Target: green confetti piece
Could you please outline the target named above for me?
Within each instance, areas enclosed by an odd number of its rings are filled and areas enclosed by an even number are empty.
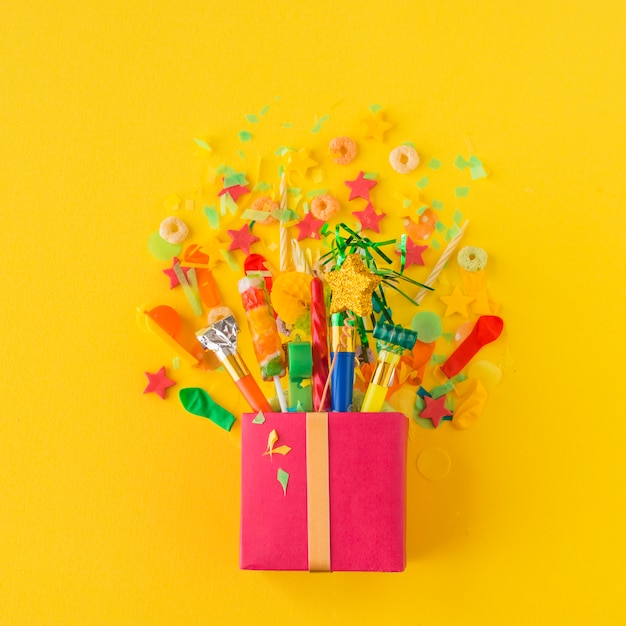
[[[280,164],[278,168],[278,178],[280,179],[284,173],[285,172],[284,165]]]
[[[443,163],[439,160],[435,158],[434,158],[430,160],[427,167],[433,170],[437,170],[440,169]]]
[[[454,333],[453,333],[445,332],[447,333],[442,333],[442,337],[448,342],[452,342],[455,336]]]
[[[461,231],[460,227],[456,224],[455,224],[450,228],[448,229],[447,234],[446,236],[450,238],[451,239],[457,236]]]
[[[246,121],[252,124],[258,124],[260,120],[259,119],[256,114],[246,114],[245,117]]]
[[[230,431],[235,421],[235,417],[228,411],[214,401],[204,389],[200,388],[184,388],[179,391],[179,399],[184,409],[192,414],[207,418],[224,430]]]
[[[412,200],[407,198],[406,197],[403,201],[403,207],[404,209],[408,209],[410,208],[412,204]]]
[[[470,167],[475,167],[483,165],[479,158],[474,155],[471,155],[469,160],[466,164]]]
[[[378,176],[378,173],[374,171],[370,171],[372,172],[365,172],[363,176],[364,179],[373,180],[377,180]]]
[[[453,220],[455,224],[459,225],[463,219],[463,215],[458,209],[454,212],[453,216]]]
[[[263,222],[270,217],[270,213],[266,211],[247,209],[242,213],[241,218],[245,220],[249,220],[254,221]]]
[[[431,203],[432,208],[438,210],[443,210],[444,206],[443,202],[439,200],[433,200]]]
[[[330,120],[330,116],[329,115],[325,115],[320,118],[319,117],[319,122],[324,123]]]
[[[454,383],[448,380],[448,382],[432,388],[431,392],[431,396],[434,400],[450,392],[454,389]]]
[[[455,196],[458,198],[464,198],[468,196],[470,189],[469,187],[456,187],[455,190]]]
[[[439,365],[445,362],[447,358],[446,355],[440,354],[433,354],[430,360],[431,363],[435,365]]]
[[[456,384],[464,381],[468,379],[468,375],[465,373],[460,373],[452,378],[451,380]]]
[[[212,229],[216,229],[219,228],[219,215],[217,210],[215,206],[204,206],[203,211],[204,215],[208,218],[209,224]]]
[[[282,469],[283,468],[278,468],[277,474],[277,478],[278,482],[282,485],[283,490],[285,496],[289,479],[289,473]]]
[[[216,168],[216,171],[219,175],[223,175],[227,177],[236,175],[239,173],[235,169],[225,164],[221,164]]]
[[[441,246],[441,245],[438,240],[433,239],[432,241],[431,239],[430,246],[435,250],[439,250]]]
[[[265,116],[269,109],[269,105],[267,105],[263,107],[264,108],[260,111],[260,115],[262,116]]]
[[[227,263],[232,272],[239,272],[240,268],[234,256],[230,251],[226,250],[220,249],[220,252],[222,256]]]
[[[459,170],[462,170],[468,167],[468,163],[466,161],[461,155],[457,155],[455,159],[454,164]]]
[[[288,222],[299,218],[298,214],[294,211],[288,208],[284,209],[279,208],[271,212],[271,216],[281,222]]]
[[[223,194],[220,198],[220,215],[224,216],[225,214],[226,216],[226,196],[229,194]]]
[[[426,210],[428,207],[427,205],[423,204],[421,206],[416,209],[416,213],[421,216]]]
[[[243,151],[242,150],[238,150],[238,156],[243,160],[245,160],[245,155]]]
[[[381,110],[382,108],[382,106],[378,104],[373,104],[368,107],[371,113],[374,114]]]
[[[174,370],[178,370],[180,367],[180,361],[178,356],[174,356],[172,360],[173,368]]]
[[[280,125],[284,128],[292,128],[293,126],[293,124],[291,123],[284,123]]]
[[[307,192],[306,196],[307,198],[311,198],[324,194],[328,192],[328,189],[315,189],[308,192]]]
[[[293,187],[287,187],[287,193],[293,196],[299,195],[300,194],[302,190],[301,188]]]
[[[446,228],[445,224],[444,224],[438,220],[435,225],[435,228],[439,234],[443,234],[445,232]]]
[[[237,185],[245,186],[249,183],[246,177],[245,173],[239,172],[233,170],[225,174],[224,181],[224,187],[229,187]]]
[[[246,130],[243,130],[238,133],[239,138],[241,142],[250,142],[253,136],[250,132]]]
[[[252,421],[251,423],[254,424],[262,424],[266,421],[264,416],[262,412],[260,410],[259,412]]]
[[[416,182],[416,186],[420,189],[423,189],[429,184],[429,180],[428,176],[425,176]]]
[[[416,147],[414,143],[415,142],[409,141],[405,142],[403,142],[402,145],[404,145],[412,147],[415,149]]]
[[[212,151],[210,147],[207,142],[203,140],[198,138],[194,138],[194,142],[200,147],[210,152]]]
[[[487,177],[487,173],[482,165],[477,165],[479,166],[471,167],[470,169],[470,173],[472,180],[474,180]]]
[[[259,191],[264,192],[269,190],[273,187],[268,183],[259,181],[255,186],[254,185],[253,191]]]
[[[283,156],[288,153],[295,150],[293,148],[286,146],[279,146],[279,148],[275,151],[275,155],[278,156]]]
[[[319,133],[321,130],[322,129],[322,125],[318,124],[316,124],[311,130],[312,133]]]

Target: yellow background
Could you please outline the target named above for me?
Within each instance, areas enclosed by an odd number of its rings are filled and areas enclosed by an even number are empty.
[[[3,2],[0,36],[1,377],[0,388],[0,624],[618,624],[626,620],[622,596],[626,569],[626,429],[623,397],[624,275],[625,8],[623,2],[286,2],[26,2]],[[279,94],[285,115],[308,122],[341,100],[358,112],[379,101],[397,124],[413,127],[437,156],[461,152],[468,136],[492,174],[465,206],[474,219],[476,237],[497,261],[491,283],[503,307],[513,362],[481,422],[471,431],[425,431],[409,455],[408,567],[404,575],[239,572],[238,567],[238,452],[221,430],[142,393],[146,370],[156,371],[163,359],[135,326],[134,308],[163,288],[144,243],[162,217],[163,197],[192,188],[195,163],[192,136],[240,131],[245,113],[257,111]],[[447,479],[427,484],[414,469],[420,445],[443,445],[455,461]]]

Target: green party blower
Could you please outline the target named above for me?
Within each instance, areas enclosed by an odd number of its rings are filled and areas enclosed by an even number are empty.
[[[365,395],[361,410],[363,412],[378,412],[382,409],[388,390],[392,383],[395,371],[404,350],[412,350],[417,340],[417,332],[398,326],[378,322],[372,334],[377,341],[378,357],[375,370]]]

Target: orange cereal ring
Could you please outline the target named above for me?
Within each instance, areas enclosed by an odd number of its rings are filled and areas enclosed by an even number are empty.
[[[251,205],[251,209],[255,211],[262,211],[267,212],[270,214],[279,208],[279,203],[275,201],[269,196],[265,195],[257,198]],[[258,222],[267,225],[275,223],[277,220],[270,215],[262,222]]]
[[[340,205],[337,199],[329,194],[322,194],[317,196],[312,200],[311,207],[311,212],[316,219],[326,221],[333,217],[340,209]]]
[[[389,157],[390,163],[393,169],[400,174],[406,174],[414,170],[419,165],[419,156],[416,149],[409,145],[401,145],[392,150]]]
[[[340,136],[332,139],[329,145],[330,152],[335,155],[334,162],[341,165],[349,164],[356,156],[357,152],[357,145],[350,137]]]
[[[188,227],[185,222],[177,217],[172,216],[164,219],[161,223],[159,229],[159,236],[167,242],[174,245],[182,243],[186,238],[189,232]]]

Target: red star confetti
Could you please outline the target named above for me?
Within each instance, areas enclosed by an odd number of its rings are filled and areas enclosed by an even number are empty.
[[[440,422],[445,417],[453,415],[445,406],[446,396],[444,395],[436,399],[426,395],[423,398],[426,405],[419,415],[423,418],[431,419],[434,427],[437,428]]]
[[[180,284],[177,276],[174,270],[174,266],[180,263],[178,257],[173,257],[172,262],[172,267],[161,271],[169,278],[170,282],[170,289],[174,288]],[[186,268],[181,268],[186,278],[191,268],[185,267]]]
[[[231,237],[232,241],[228,249],[230,251],[241,249],[246,255],[250,255],[250,246],[254,243],[259,241],[259,238],[252,234],[249,229],[249,224],[245,224],[238,230],[227,230],[228,235]]]
[[[357,177],[357,178],[351,181],[345,181],[345,183],[350,189],[350,195],[348,199],[350,201],[356,198],[362,198],[370,202],[369,192],[373,187],[377,185],[377,181],[372,179],[364,179],[364,171],[361,171]]]
[[[369,202],[363,211],[355,211],[351,214],[358,219],[363,230],[368,229],[378,233],[380,232],[379,221],[385,217],[385,214],[377,214],[371,202]]]
[[[418,245],[413,242],[410,237],[406,237],[406,247],[405,268],[415,265],[424,266],[425,263],[422,257],[423,253],[428,249],[428,245]],[[396,254],[401,254],[401,251],[396,250]]]
[[[237,184],[229,187],[224,187],[218,194],[219,197],[227,193],[229,194],[234,202],[237,202],[238,198],[242,195],[249,193],[248,187]]]
[[[319,230],[324,224],[324,221],[314,218],[311,213],[307,213],[303,219],[295,225],[298,229],[298,242],[306,238],[320,239]]]
[[[166,375],[166,370],[164,365],[158,372],[154,374],[148,372],[144,372],[148,378],[149,382],[143,392],[144,394],[149,393],[155,393],[165,400],[165,393],[166,389],[176,384],[173,380],[169,379]]]

